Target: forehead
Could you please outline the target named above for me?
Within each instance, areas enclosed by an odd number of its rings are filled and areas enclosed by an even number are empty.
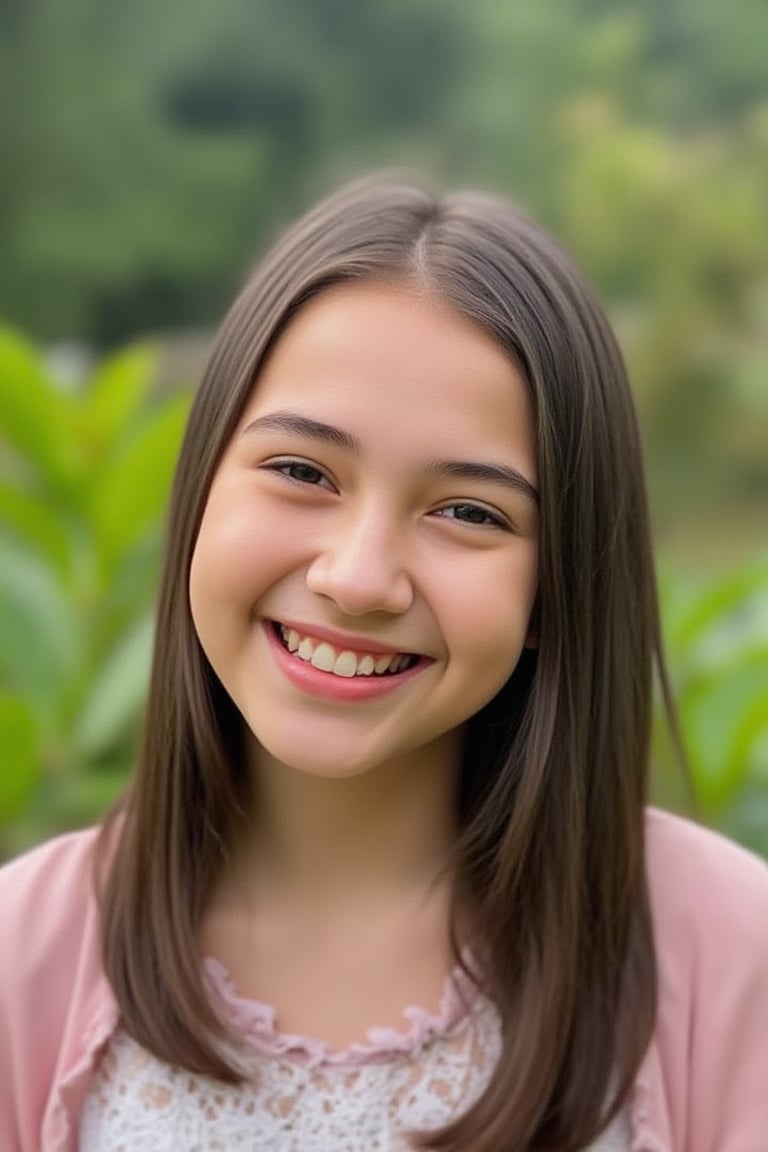
[[[426,451],[474,454],[479,446],[496,455],[514,452],[535,476],[535,460],[532,403],[528,385],[508,354],[488,333],[444,302],[405,284],[364,282],[339,285],[312,299],[283,331],[262,368],[244,414],[244,423],[270,411],[287,409],[339,425],[365,444],[376,436]]]

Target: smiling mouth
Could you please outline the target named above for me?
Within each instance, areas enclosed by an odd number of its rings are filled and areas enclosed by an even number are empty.
[[[317,670],[348,679],[360,677],[382,678],[395,676],[414,667],[422,659],[417,655],[410,653],[375,653],[335,647],[326,641],[301,633],[274,620],[271,625],[276,636],[284,648],[296,658],[310,664]]]

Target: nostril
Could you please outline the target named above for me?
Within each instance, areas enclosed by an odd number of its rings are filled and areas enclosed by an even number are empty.
[[[334,602],[348,616],[358,616],[379,611],[400,614],[409,608],[413,600],[411,581],[407,573],[390,563],[376,561],[378,554],[370,550],[350,556],[349,552],[328,552],[316,558],[307,571],[307,586],[311,592]]]

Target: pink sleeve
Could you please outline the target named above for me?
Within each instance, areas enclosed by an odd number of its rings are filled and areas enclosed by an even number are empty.
[[[663,1081],[663,1106],[667,1111],[675,1152],[766,1152],[768,1148],[768,869],[763,862],[720,836],[660,812],[649,815],[649,870],[660,977],[660,1005],[656,1042]]]
[[[0,869],[0,1102],[0,1149],[4,1152],[38,1152],[41,1147],[41,1125],[55,1079],[66,1021],[79,1011],[76,983],[91,899],[92,832],[58,838]]]

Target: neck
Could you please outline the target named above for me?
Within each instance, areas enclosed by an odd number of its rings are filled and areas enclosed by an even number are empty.
[[[331,896],[335,902],[379,889],[423,889],[425,893],[442,880],[456,836],[455,800],[459,766],[459,740],[439,741],[411,757],[350,778],[319,777],[285,766],[258,748],[252,755],[253,800],[250,814],[234,856],[231,877],[241,891],[245,883],[253,894],[266,888],[289,898],[295,894],[310,900]]]

